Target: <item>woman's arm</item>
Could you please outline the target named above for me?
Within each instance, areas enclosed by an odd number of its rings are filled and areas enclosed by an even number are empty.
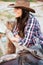
[[[34,31],[34,35],[37,36],[35,37],[39,39],[39,42],[43,48],[43,35],[41,31],[39,22],[35,19],[35,24]],[[37,40],[36,41],[37,43]]]
[[[17,35],[14,36],[12,32],[9,30],[7,30],[6,35],[9,39],[11,39],[12,42],[18,42],[19,40],[19,36]]]
[[[32,34],[30,34],[30,38],[29,35],[28,35],[29,33],[28,34],[29,26],[27,26],[27,29],[28,29],[26,34],[23,40],[20,40],[20,45],[25,45],[28,46],[29,45],[30,41],[32,41],[33,43],[36,43],[36,42],[34,42],[35,40],[34,40],[34,36],[40,40],[40,43],[43,48],[43,36],[40,29],[40,25],[39,25],[39,22],[36,20],[36,18],[34,18],[34,23],[33,23],[33,26],[31,30],[30,33],[32,32]],[[32,30],[33,29],[33,31]],[[31,40],[29,41],[29,40]],[[34,28],[34,29],[33,28]],[[32,37],[33,37],[33,38]],[[36,41],[37,41],[37,40]]]

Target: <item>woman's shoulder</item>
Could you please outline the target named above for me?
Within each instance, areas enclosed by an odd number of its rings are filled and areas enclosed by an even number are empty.
[[[27,24],[32,23],[32,19],[34,22],[36,19],[34,15],[30,13],[29,12],[29,17],[27,22],[29,23]]]
[[[32,18],[35,23],[39,23],[39,22],[35,16],[31,13],[29,13],[29,18],[32,22]]]
[[[40,26],[39,22],[36,17],[32,14],[29,14],[30,17],[28,19],[26,28],[27,26],[30,27],[32,23],[34,26]]]

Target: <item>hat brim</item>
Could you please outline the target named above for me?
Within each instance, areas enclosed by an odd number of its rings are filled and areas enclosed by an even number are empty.
[[[35,13],[35,10],[34,9],[21,6],[16,6],[13,8],[18,8],[25,9],[30,12]]]
[[[13,8],[18,8],[25,9],[30,12],[35,13],[35,10],[31,8],[27,7],[29,8],[22,6],[18,6],[14,4],[10,4],[9,6]]]

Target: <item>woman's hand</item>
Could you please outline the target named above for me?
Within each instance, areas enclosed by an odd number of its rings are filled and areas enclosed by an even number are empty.
[[[20,52],[19,51],[24,49],[24,47],[20,46],[18,42],[20,38],[20,36],[18,35],[14,36],[12,32],[8,30],[7,30],[6,34],[8,38],[9,40],[10,38],[10,41],[14,44],[16,48],[16,52]]]
[[[18,34],[14,36],[14,40],[12,40],[18,42],[20,38],[20,36]]]
[[[9,39],[13,42],[17,42],[17,44],[20,38],[19,35],[14,36],[12,32],[10,30],[6,30],[6,35],[8,38]]]

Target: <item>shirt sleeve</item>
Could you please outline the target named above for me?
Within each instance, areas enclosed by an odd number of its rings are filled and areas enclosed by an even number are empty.
[[[38,39],[40,44],[43,46],[43,35],[40,28],[41,28],[39,23],[35,18],[35,23],[34,32],[34,36]],[[36,41],[37,43],[37,40]]]

